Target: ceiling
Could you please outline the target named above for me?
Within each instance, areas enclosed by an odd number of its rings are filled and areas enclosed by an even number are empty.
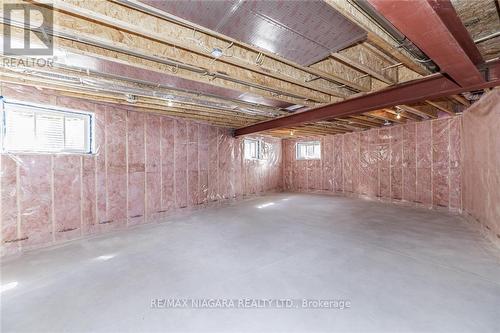
[[[54,36],[56,47],[55,67],[50,69],[28,68],[1,68],[2,82],[56,89],[62,94],[120,104],[130,103],[130,95],[134,96],[134,104],[144,110],[199,120],[226,127],[237,128],[369,94],[432,74],[422,62],[422,57],[404,46],[406,42],[388,33],[353,1],[336,0],[312,1],[192,1],[119,0],[92,2],[71,0],[56,1]],[[352,116],[334,118],[265,132],[279,137],[336,134],[457,114],[477,97],[467,94],[450,96],[407,105],[397,105]],[[483,38],[499,31],[498,13],[494,0],[480,0],[473,3],[465,0],[453,0],[453,4],[472,38]],[[498,57],[500,50],[498,36],[481,42],[477,46],[486,60]],[[22,36],[22,26],[17,25],[13,16],[13,21],[3,23],[13,25],[14,35]],[[42,0],[33,0],[33,5],[45,8]],[[214,55],[214,49],[219,49],[223,54]]]
[[[223,0],[210,1],[194,0],[178,0],[172,1],[150,0],[141,0],[146,4],[237,40],[273,53],[302,65],[307,66],[325,58],[330,54],[352,45],[366,38],[366,32],[348,20],[332,7],[322,1],[314,0],[301,1]]]
[[[452,3],[458,14],[474,41],[477,41],[477,46],[484,59],[489,60],[498,57],[500,53],[500,6],[498,0],[473,1],[467,0],[452,0]]]

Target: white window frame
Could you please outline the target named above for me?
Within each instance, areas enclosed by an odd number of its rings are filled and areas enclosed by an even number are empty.
[[[265,143],[261,139],[257,139],[246,138],[244,141],[243,150],[244,148],[244,158],[247,160],[265,160],[266,158],[264,152],[265,147]],[[256,144],[256,155],[258,156],[252,157],[248,157],[247,153],[246,152],[247,142],[251,142],[252,144]]]
[[[3,98],[0,100],[1,104],[1,111],[0,118],[1,122],[0,131],[0,153],[18,153],[41,154],[94,154],[95,150],[94,136],[95,132],[94,128],[95,124],[95,113],[50,106],[43,106],[38,104],[15,101]],[[7,137],[7,119],[6,114],[7,112],[6,107],[10,108],[10,107],[22,109],[29,112],[33,112],[34,114],[63,116],[63,131],[65,131],[66,122],[65,120],[65,116],[84,119],[85,123],[85,130],[84,137],[85,141],[83,149],[73,149],[64,147],[61,149],[39,149],[36,145],[31,149],[18,149],[6,147]],[[63,132],[63,143],[66,139]],[[36,117],[34,130],[36,131]]]
[[[301,142],[297,142],[296,145],[296,160],[321,160],[321,142],[319,141],[303,141]],[[309,155],[308,153],[307,155],[307,151],[309,147],[313,147],[313,150],[316,150],[315,146],[318,146],[319,152],[319,157],[315,157],[314,154]],[[300,146],[305,146],[306,154],[306,156],[299,156],[300,150]]]

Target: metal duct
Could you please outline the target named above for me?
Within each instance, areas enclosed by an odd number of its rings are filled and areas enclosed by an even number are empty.
[[[303,100],[305,97],[283,92],[266,86],[240,80],[219,72],[211,72],[204,68],[187,64],[174,60],[147,55],[111,45],[87,39],[80,36],[76,36],[62,31],[51,31],[50,34],[54,36],[94,46],[113,51],[179,68],[191,71],[200,75],[208,75],[214,78],[218,78],[266,91],[281,96],[285,96]],[[258,103],[273,107],[285,108],[293,104],[278,100],[240,92],[232,89],[220,87],[175,76],[169,75],[175,83],[173,86],[178,86],[185,85],[187,90],[195,92],[203,92],[225,98],[238,99],[245,101],[251,101],[253,99],[260,101]],[[24,28],[24,23],[13,20],[8,20],[4,18],[0,18],[0,22],[9,25],[20,28]],[[42,32],[41,30],[32,26],[29,30]]]
[[[347,47],[366,38],[366,32],[362,29],[347,19],[332,7],[323,1],[315,0],[281,1],[231,0],[214,1],[192,0],[172,0],[168,1],[154,0],[141,0],[141,2],[244,43],[256,46],[302,65],[307,66],[327,57],[331,53]]]

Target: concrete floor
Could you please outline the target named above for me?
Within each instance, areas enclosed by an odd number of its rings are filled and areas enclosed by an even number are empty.
[[[333,196],[283,193],[242,201],[228,207],[201,210],[188,217],[174,219],[169,222],[109,234],[31,253],[2,262],[2,286],[11,286],[1,294],[1,332],[105,332],[148,331],[193,332],[197,331],[258,332],[370,331],[413,332],[500,332],[500,261],[497,252],[457,216],[428,210]],[[295,300],[308,299],[346,299],[350,301],[349,309],[278,309],[274,308],[256,309],[151,309],[151,300],[172,298],[263,299],[291,299]]]

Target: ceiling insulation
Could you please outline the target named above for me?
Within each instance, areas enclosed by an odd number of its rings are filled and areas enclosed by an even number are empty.
[[[476,44],[484,59],[487,60],[493,59],[498,57],[500,53],[500,7],[497,0],[451,0],[452,3],[460,18]]]
[[[53,31],[57,59],[53,68],[30,68],[24,65],[0,68],[4,83],[55,90],[59,94],[151,112],[192,119],[235,129],[280,117],[307,112],[323,106],[358,97],[425,76],[428,72],[406,49],[386,33],[351,0],[297,1],[210,0],[202,1],[119,0],[96,2],[73,0],[58,0],[53,2],[58,9]],[[457,112],[457,104],[471,104],[466,98],[458,96],[444,100],[430,100],[420,104],[398,105],[323,121],[308,122],[266,132],[280,137],[332,134],[359,131],[374,127],[453,115]],[[484,38],[497,28],[489,3],[482,14],[468,23],[484,20],[493,23],[475,37]],[[21,40],[24,35],[23,17],[17,15],[1,23],[11,26],[11,33]],[[32,0],[32,6],[45,6],[43,0]],[[483,45],[495,45],[489,38]]]
[[[230,37],[241,42],[250,44],[271,52],[302,65],[309,65],[327,57],[330,53],[338,51],[366,38],[366,33],[359,27],[348,20],[333,8],[322,1],[249,1],[235,0],[213,1],[196,1],[176,0],[172,1],[142,0],[142,2],[174,15]]]

